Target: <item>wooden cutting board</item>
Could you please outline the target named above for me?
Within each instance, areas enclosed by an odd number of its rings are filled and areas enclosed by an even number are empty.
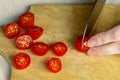
[[[11,60],[12,60],[12,56],[19,52],[24,52],[28,53],[31,57],[31,63],[29,67],[23,70],[19,70],[15,69],[12,65],[12,69],[11,80],[119,80],[120,78],[120,55],[105,56],[97,57],[87,56],[86,54],[76,51],[74,47],[74,43],[77,36],[81,35],[83,33],[84,25],[88,15],[91,5],[34,5],[30,7],[30,12],[33,12],[35,15],[35,25],[40,26],[44,28],[44,32],[42,36],[34,42],[41,41],[42,41],[50,45],[55,42],[59,41],[63,41],[68,47],[68,52],[62,57],[58,57],[62,60],[62,65],[63,63],[62,70],[58,73],[52,73],[48,71],[45,65],[46,61],[52,57],[57,57],[59,56],[54,55],[51,50],[44,56],[37,56],[32,53],[31,50],[19,50],[15,48],[14,44],[14,40],[10,40],[6,38],[3,32],[3,28],[0,28],[0,49],[6,53],[10,59]],[[93,33],[91,34],[94,34],[98,32],[103,31],[109,28],[114,24],[120,20],[120,5],[106,5],[97,21],[97,22],[92,31]]]

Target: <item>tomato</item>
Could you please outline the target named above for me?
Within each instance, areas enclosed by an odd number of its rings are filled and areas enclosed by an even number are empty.
[[[46,43],[40,42],[36,42],[32,45],[31,49],[33,53],[39,56],[43,56],[44,55],[49,51],[49,47]]]
[[[20,32],[20,25],[18,23],[12,22],[14,23],[10,23],[5,26],[4,31],[5,34],[7,38],[11,39],[18,35]]]
[[[18,69],[23,69],[27,68],[30,64],[31,63],[31,59],[29,55],[26,53],[19,53],[13,56],[13,65]]]
[[[84,37],[84,42],[83,40],[84,44],[84,45],[82,45],[82,36],[80,36],[76,39],[75,44],[76,51],[77,50],[81,52],[85,52],[86,53],[88,51],[89,47],[85,45],[85,44],[89,39],[89,37],[87,36]]]
[[[29,35],[23,34],[18,36],[17,36],[15,40],[15,44],[18,49],[23,50],[31,48],[32,43],[33,45],[33,40]]]
[[[48,60],[47,65],[48,70],[54,73],[56,73],[60,71],[62,67],[62,64],[60,59],[58,58],[50,58],[52,59]]]
[[[31,36],[33,40],[37,39],[41,36],[43,32],[43,28],[41,27],[36,26],[32,28],[28,28],[27,31],[28,35],[30,35]]]
[[[26,12],[22,14],[21,14],[18,19],[18,21],[21,26],[21,27],[25,28],[29,28],[34,26],[34,14],[30,12]]]
[[[58,56],[62,56],[67,52],[67,48],[66,44],[65,44],[62,42],[57,42],[52,45],[52,49],[53,53],[54,53]]]

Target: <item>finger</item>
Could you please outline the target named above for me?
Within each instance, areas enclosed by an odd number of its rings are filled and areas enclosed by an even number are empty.
[[[102,32],[97,34],[89,39],[87,44],[89,48],[90,47],[98,46],[112,42],[115,42],[120,40],[120,25],[117,26],[105,32]]]
[[[115,43],[106,44],[102,46],[90,48],[87,53],[89,55],[94,56],[98,56],[107,55],[120,54],[120,41]]]

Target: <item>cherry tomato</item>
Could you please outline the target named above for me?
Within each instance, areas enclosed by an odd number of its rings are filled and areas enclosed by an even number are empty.
[[[52,49],[53,53],[54,53],[58,56],[62,56],[67,52],[67,48],[66,44],[65,44],[62,42],[57,42],[52,45]]]
[[[5,34],[7,38],[11,39],[18,35],[20,32],[20,25],[18,23],[12,22],[14,23],[10,23],[5,26],[4,31]]]
[[[50,58],[52,59],[48,60],[47,65],[48,70],[54,73],[56,73],[60,71],[62,67],[62,64],[60,59],[58,58]]]
[[[18,21],[21,26],[21,27],[25,28],[29,28],[34,26],[34,14],[30,12],[26,12],[22,14],[19,16],[19,17]]]
[[[88,51],[89,47],[85,45],[85,44],[89,39],[88,35],[87,37],[86,35],[83,42],[84,42],[84,46],[83,44],[82,46],[82,36],[80,36],[76,39],[75,46],[76,50],[80,51],[81,52],[85,52],[86,53]]]
[[[39,56],[43,56],[44,55],[49,51],[49,47],[46,43],[40,42],[35,42],[32,46],[31,51],[32,49],[32,52]]]
[[[15,44],[18,49],[23,50],[31,48],[32,43],[33,45],[33,40],[29,35],[23,34],[18,36],[17,36],[15,40]]]
[[[27,31],[28,35],[30,35],[31,36],[33,40],[37,39],[41,36],[43,32],[43,28],[41,27],[35,26],[32,28],[28,28]]]
[[[29,55],[26,53],[19,53],[13,56],[13,65],[18,69],[23,69],[27,68],[30,64],[31,63],[31,59]]]

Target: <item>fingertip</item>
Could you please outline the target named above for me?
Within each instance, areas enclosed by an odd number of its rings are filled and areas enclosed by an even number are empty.
[[[94,39],[90,39],[89,41],[88,39],[87,46],[90,47],[94,47],[95,45],[95,40]]]
[[[88,55],[91,56],[96,56],[96,53],[94,49],[89,49],[87,52]]]

